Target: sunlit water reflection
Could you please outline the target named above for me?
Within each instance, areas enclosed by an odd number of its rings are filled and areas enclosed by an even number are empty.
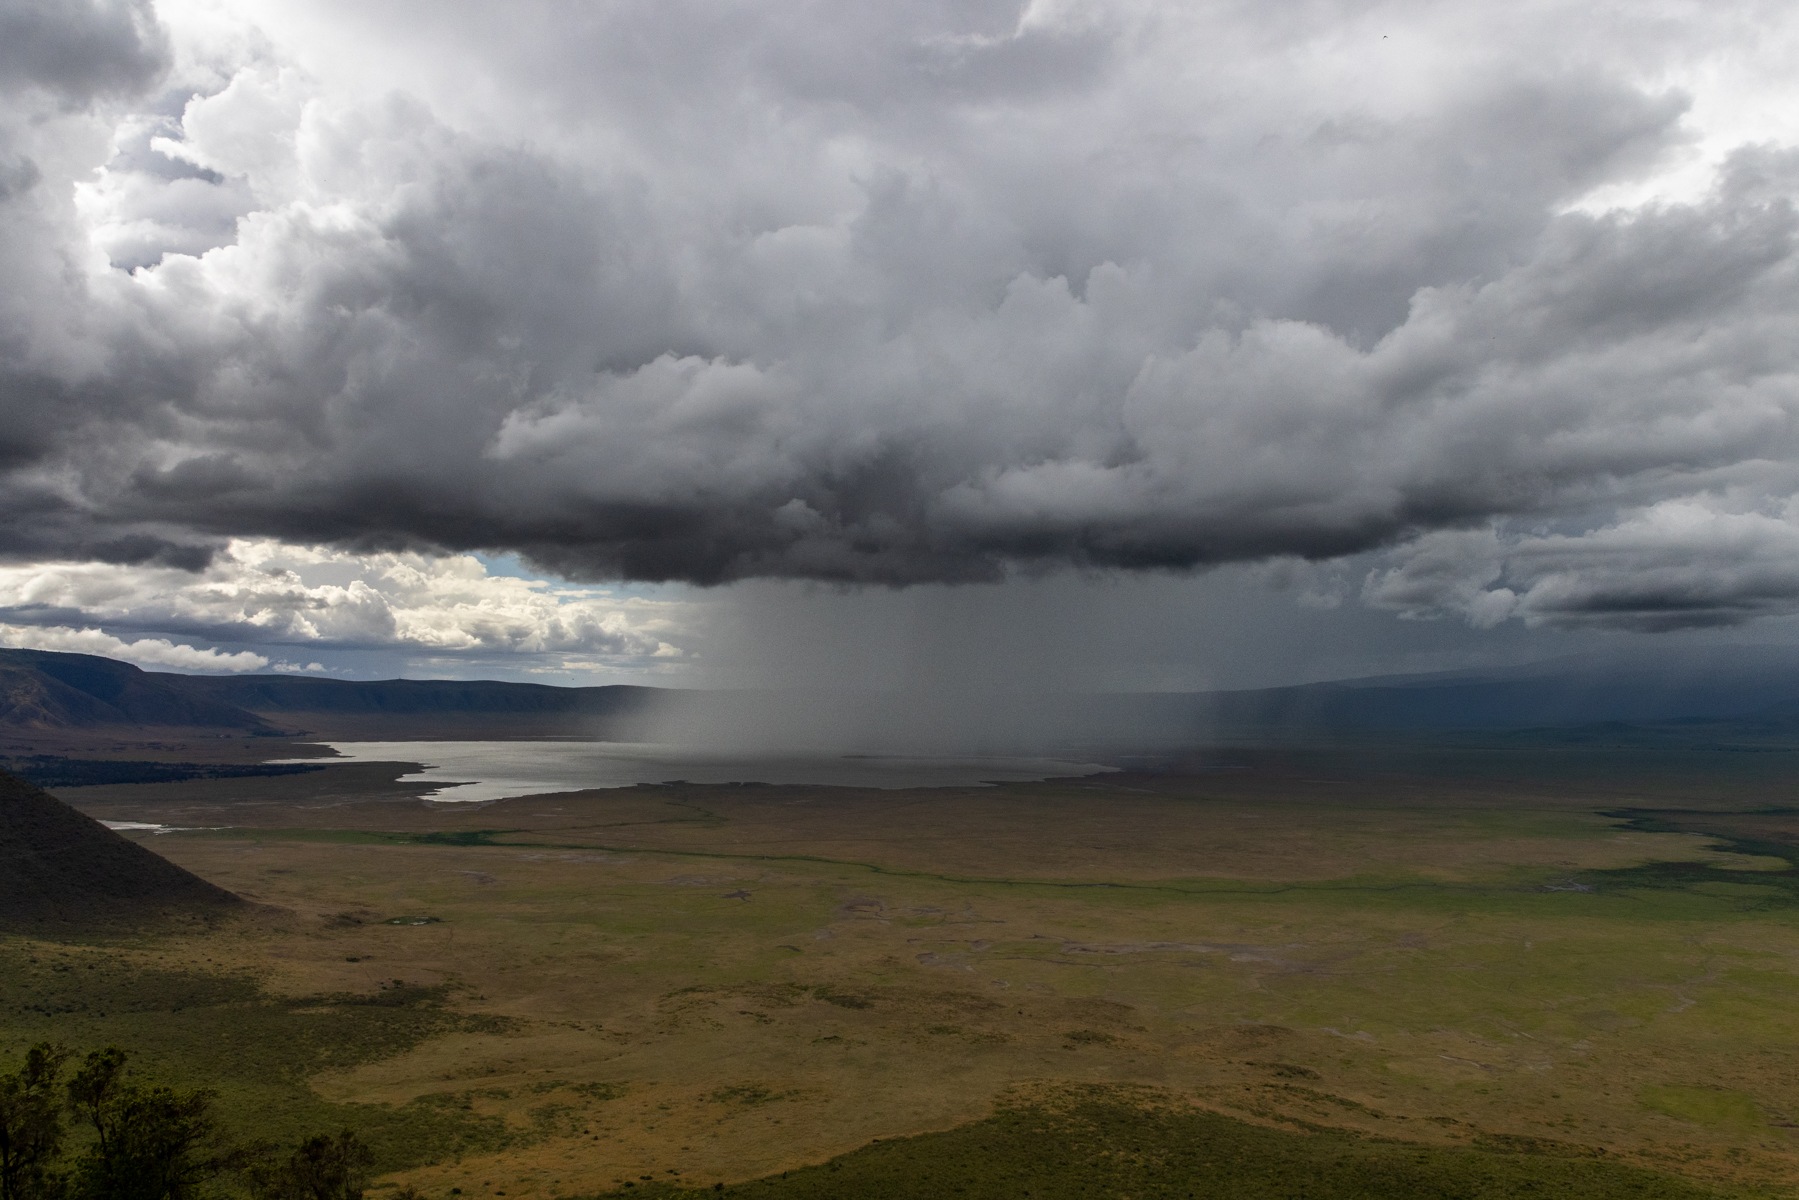
[[[539,741],[466,741],[326,742],[342,761],[418,763],[423,769],[402,776],[402,781],[435,784],[427,798],[455,802],[483,802],[515,796],[670,782],[823,785],[885,789],[969,786],[1091,775],[1114,769],[1100,764],[1041,758],[952,758],[804,755],[754,757],[742,754],[708,753],[687,747],[662,744],[547,740]]]

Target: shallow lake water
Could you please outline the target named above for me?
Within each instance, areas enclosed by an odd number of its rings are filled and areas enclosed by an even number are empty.
[[[1043,758],[955,758],[807,755],[756,756],[707,752],[675,745],[563,740],[521,741],[483,741],[323,742],[344,761],[420,763],[421,770],[402,776],[402,781],[436,784],[427,798],[448,802],[484,802],[515,796],[668,782],[802,784],[888,789],[969,786],[1091,775],[1114,769],[1098,764]],[[329,760],[307,759],[290,761],[316,763]]]

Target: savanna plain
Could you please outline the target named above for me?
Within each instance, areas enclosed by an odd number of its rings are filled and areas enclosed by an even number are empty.
[[[425,801],[400,764],[344,763],[290,775],[57,788],[57,795],[93,817],[169,828],[131,834],[176,863],[255,902],[238,915],[133,932],[10,934],[0,944],[0,1052],[13,1061],[34,1041],[131,1046],[149,1076],[216,1088],[226,1123],[268,1137],[353,1125],[377,1152],[382,1189],[471,1198],[703,1192],[759,1196],[1799,1196],[1799,743],[1698,729],[1650,742],[1544,737],[1224,748],[1154,767],[1050,782],[897,791],[676,783],[458,804]],[[193,759],[194,745],[117,745],[101,737],[48,748],[67,756]],[[246,741],[206,753],[269,756]]]

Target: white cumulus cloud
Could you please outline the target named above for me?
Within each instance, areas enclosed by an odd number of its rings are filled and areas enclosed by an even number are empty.
[[[0,617],[58,627],[81,622],[191,633],[204,639],[272,646],[400,649],[439,654],[561,654],[611,666],[680,658],[682,603],[621,595],[609,589],[551,584],[540,580],[493,574],[475,557],[399,553],[350,554],[262,541],[235,541],[199,573],[164,566],[61,563],[0,567]]]
[[[107,634],[96,628],[36,627],[0,624],[0,644],[10,647],[104,656],[151,668],[171,669],[183,672],[214,672],[231,673],[253,671],[269,666],[269,658],[250,652],[227,653],[211,648],[198,648],[161,638],[144,638],[128,641]]]

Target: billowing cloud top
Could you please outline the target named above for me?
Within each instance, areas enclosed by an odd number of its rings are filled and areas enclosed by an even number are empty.
[[[506,550],[573,579],[962,581],[1045,567],[1176,569],[1269,558],[1390,554],[1363,597],[1407,613],[1652,626],[1723,623],[1799,607],[1796,153],[1779,123],[1796,23],[1791,5],[1279,4],[962,0],[871,6],[811,2],[430,3],[0,0],[0,555],[202,568],[231,537],[392,552]]]

